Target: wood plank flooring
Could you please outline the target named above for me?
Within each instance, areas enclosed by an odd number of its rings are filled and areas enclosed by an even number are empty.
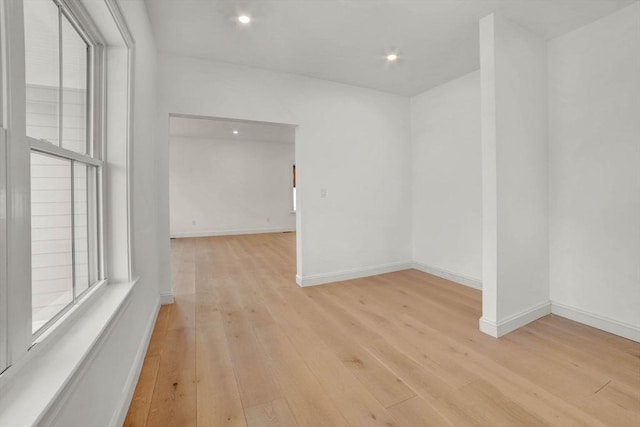
[[[275,234],[183,239],[171,241],[175,303],[161,308],[125,426],[544,426],[640,426],[640,344],[552,315],[496,340],[477,331],[481,313],[481,292],[414,270],[302,289],[295,284],[295,233]]]

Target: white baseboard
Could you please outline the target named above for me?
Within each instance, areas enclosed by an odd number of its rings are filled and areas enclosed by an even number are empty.
[[[154,314],[149,319],[132,365],[124,387],[124,391],[108,426],[115,427],[119,427],[123,425],[139,378],[150,341],[160,308],[160,300],[157,300]]]
[[[420,271],[430,274],[464,285],[478,290],[482,290],[482,281],[478,279],[460,275],[446,270],[431,266],[414,261],[413,264],[413,268]]]
[[[296,231],[295,227],[276,227],[274,228],[260,228],[242,229],[238,229],[215,231],[201,231],[179,232],[171,233],[169,237],[173,238],[205,237],[207,237],[253,234],[277,233],[286,232],[292,232]]]
[[[503,336],[540,318],[551,313],[551,302],[547,301],[510,316],[496,323],[483,317],[479,320],[479,328],[481,332],[497,338]]]
[[[556,315],[587,325],[640,343],[640,328],[636,326],[605,317],[594,313],[585,311],[577,308],[554,302],[552,302],[551,308],[551,312]]]
[[[159,296],[159,301],[161,305],[165,305],[172,304],[174,301],[174,295],[171,291],[171,293],[161,293]]]
[[[495,338],[499,337],[498,333],[498,329],[496,323],[487,319],[483,318],[482,316],[479,320],[479,330],[482,332]]]
[[[296,282],[300,287],[312,286],[348,280],[383,274],[412,268],[412,262],[408,261],[388,264],[376,266],[330,273],[326,273],[300,277],[302,276],[296,275]]]

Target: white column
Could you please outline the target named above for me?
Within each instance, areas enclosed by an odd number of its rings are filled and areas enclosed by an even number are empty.
[[[481,91],[482,95],[483,227],[483,315],[480,321],[480,330],[497,338],[550,312],[549,293],[548,197],[547,182],[547,64],[546,41],[512,22],[493,14],[480,20]]]

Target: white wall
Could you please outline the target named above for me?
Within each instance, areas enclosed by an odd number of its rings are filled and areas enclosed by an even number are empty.
[[[119,419],[121,409],[127,411],[130,386],[135,386],[136,360],[139,351],[144,351],[145,333],[155,315],[158,302],[158,284],[167,268],[158,263],[156,249],[163,235],[169,236],[165,229],[159,231],[157,217],[157,196],[158,182],[156,162],[156,100],[156,53],[143,0],[119,2],[136,42],[135,71],[135,87],[132,158],[134,203],[132,228],[134,252],[134,272],[140,279],[122,313],[111,326],[104,339],[92,354],[80,375],[75,378],[63,395],[61,404],[53,410],[57,412],[51,425],[68,426],[105,426]]]
[[[549,261],[547,204],[548,200],[547,181],[547,126],[547,62],[546,41],[500,16],[490,15],[480,21],[481,55],[483,177],[483,316],[480,323],[481,330],[495,336],[499,336],[550,312],[549,293]]]
[[[411,258],[410,237],[410,171],[409,102],[407,98],[315,79],[192,58],[164,54],[160,55],[161,137],[158,142],[159,168],[166,174],[161,181],[165,189],[160,199],[161,221],[169,234],[168,122],[170,113],[243,119],[299,125],[296,135],[296,163],[300,188],[297,222],[298,254],[298,274],[305,284],[336,280],[350,274],[368,274],[407,266]],[[168,264],[168,242],[163,243],[163,263]],[[321,189],[326,189],[326,198],[321,198]]]
[[[636,339],[640,338],[640,2],[630,6],[584,27],[549,42],[550,192],[550,276],[552,301],[570,309],[567,315],[584,313],[591,322],[599,317],[635,328]]]
[[[413,259],[419,268],[436,273],[445,273],[454,279],[480,288],[482,276],[482,192],[480,114],[480,74],[476,71],[411,98],[412,217]]]
[[[253,141],[237,139],[208,139],[188,137],[170,137],[170,216],[172,237],[226,234],[247,234],[261,232],[295,230],[295,216],[292,212],[292,166],[294,162],[294,143],[288,142]]]

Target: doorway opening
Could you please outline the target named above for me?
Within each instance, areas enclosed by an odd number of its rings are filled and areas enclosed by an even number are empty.
[[[274,233],[287,233],[295,250],[292,261],[293,265],[299,267],[300,236],[298,232],[300,217],[299,166],[296,161],[296,125],[224,118],[183,115],[170,115],[169,130],[169,185],[170,235],[171,239],[252,235]]]

